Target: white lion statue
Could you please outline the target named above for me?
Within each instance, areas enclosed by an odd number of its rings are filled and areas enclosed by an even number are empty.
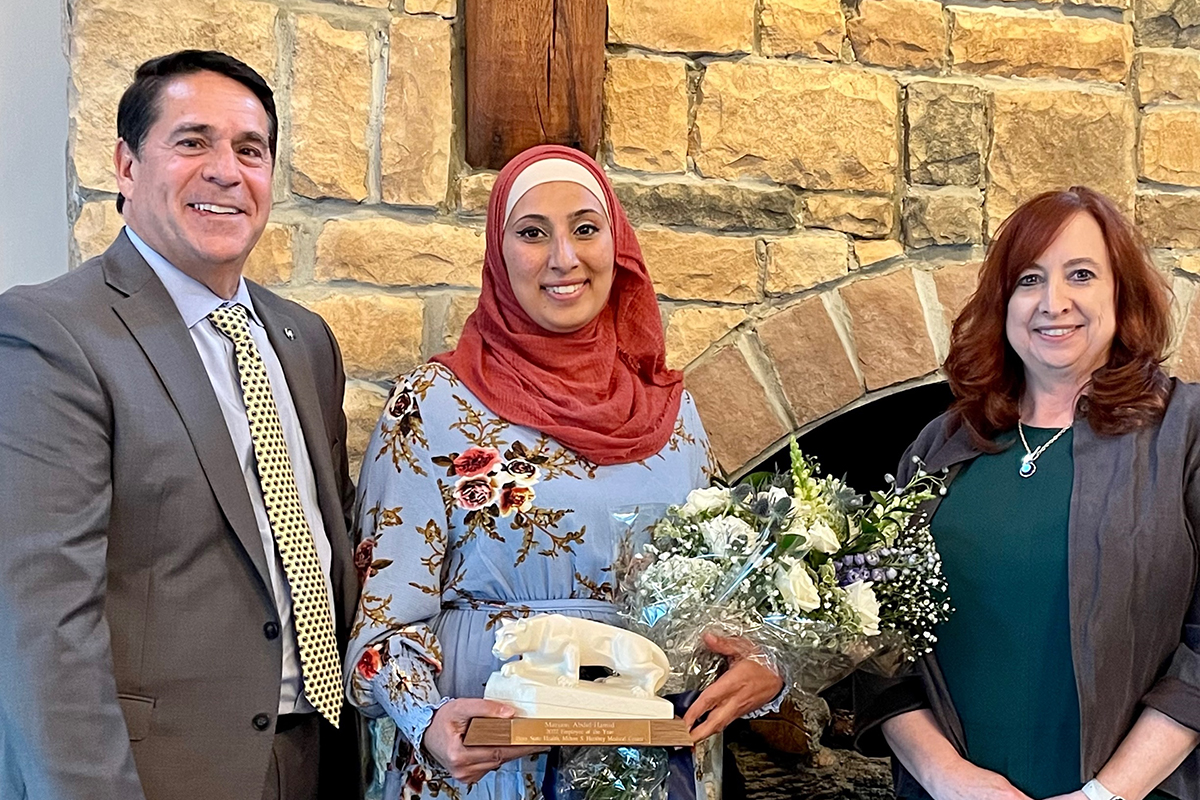
[[[492,652],[498,659],[521,658],[504,664],[500,671],[503,676],[551,686],[574,687],[580,683],[579,671],[581,666],[602,666],[614,671],[614,675],[597,682],[608,688],[625,689],[635,697],[654,697],[665,683],[670,667],[664,652],[651,641],[633,632],[599,622],[553,614],[503,621],[498,631]]]

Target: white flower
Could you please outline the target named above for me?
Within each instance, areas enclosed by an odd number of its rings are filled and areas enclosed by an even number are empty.
[[[767,499],[770,506],[773,507],[779,500],[790,497],[789,493],[784,488],[776,486],[772,486],[767,493]]]
[[[836,533],[823,519],[819,519],[807,528],[806,541],[808,547],[823,553],[830,554],[836,553],[841,546]]]
[[[776,586],[787,603],[800,610],[806,612],[812,611],[821,606],[819,593],[803,561],[795,561],[788,570],[782,566],[776,571],[775,582]]]
[[[728,556],[731,550],[741,544],[740,550],[749,549],[745,545],[758,538],[754,529],[741,519],[734,517],[720,517],[699,523],[699,528],[709,551],[719,557]]]
[[[645,569],[639,582],[656,597],[679,598],[681,607],[685,600],[690,603],[696,602],[700,596],[721,574],[720,568],[715,564],[705,559],[688,557],[674,557],[657,560]]]
[[[732,501],[731,493],[728,488],[717,486],[693,490],[689,493],[684,504],[680,509],[683,515],[696,516],[701,514],[722,512],[728,509]]]
[[[851,606],[857,613],[863,628],[863,633],[868,636],[878,635],[880,631],[879,627],[880,619],[880,606],[872,587],[874,582],[868,581],[857,581],[845,587],[847,598]]]
[[[530,487],[539,482],[541,469],[527,459],[515,458],[503,463],[496,476],[500,486],[511,481],[520,486]]]

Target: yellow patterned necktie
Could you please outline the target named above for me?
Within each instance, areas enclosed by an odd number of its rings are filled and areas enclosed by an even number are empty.
[[[280,553],[292,597],[294,621],[303,675],[305,696],[317,711],[336,727],[339,721],[342,687],[340,666],[325,579],[299,495],[278,413],[263,360],[249,330],[247,312],[243,306],[236,304],[215,309],[208,317],[234,344],[238,373],[246,410],[262,493],[272,531]]]

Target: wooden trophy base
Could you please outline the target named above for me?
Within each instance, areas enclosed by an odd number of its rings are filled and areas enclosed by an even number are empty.
[[[478,717],[471,720],[463,742],[469,746],[545,745],[592,746],[636,746],[691,747],[692,741],[687,726],[681,718],[665,719],[561,719],[521,717],[508,719]]]

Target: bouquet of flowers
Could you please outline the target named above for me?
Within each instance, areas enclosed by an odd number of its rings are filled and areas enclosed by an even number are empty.
[[[817,463],[803,455],[793,439],[790,471],[781,475],[756,475],[732,487],[717,486],[691,491],[683,505],[662,508],[626,507],[612,514],[622,534],[622,550],[615,565],[618,606],[631,628],[662,647],[672,668],[663,692],[681,696],[714,682],[724,661],[703,646],[703,632],[742,638],[749,655],[782,675],[790,693],[817,693],[865,664],[887,674],[931,650],[935,629],[950,613],[940,558],[919,507],[945,489],[940,478],[919,468],[911,482],[901,488],[889,475],[887,489],[862,498],[836,478],[820,475]],[[662,800],[667,797],[669,765],[632,749],[583,748],[564,759],[558,769],[557,800]],[[711,792],[698,782],[704,770],[687,766],[697,779],[694,789],[680,789],[684,797],[703,798]]]
[[[935,629],[950,613],[941,564],[925,518],[913,519],[922,503],[945,491],[940,478],[919,468],[908,486],[898,487],[890,475],[887,489],[862,498],[836,478],[820,475],[817,463],[803,455],[793,439],[790,471],[782,475],[759,475],[733,486],[694,490],[683,505],[668,508],[665,515],[650,525],[650,542],[619,559],[620,605],[633,628],[665,649],[672,666],[667,693],[703,688],[714,680],[721,661],[703,648],[703,631],[744,638],[759,657],[780,673],[793,693],[815,693],[843,678],[870,658],[873,667],[889,672],[931,650]],[[633,540],[645,514],[630,510],[617,515]]]

